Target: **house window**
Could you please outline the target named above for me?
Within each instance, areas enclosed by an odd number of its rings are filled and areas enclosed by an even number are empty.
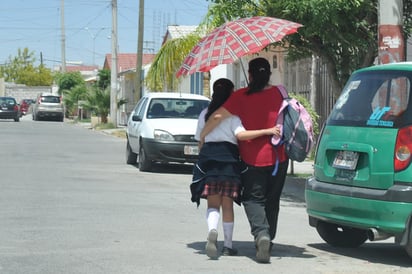
[[[278,67],[278,58],[276,54],[274,55],[273,56],[273,66],[272,64],[273,69],[277,69]]]
[[[198,94],[203,95],[203,73],[200,72],[196,72],[190,76],[190,93],[193,94]]]

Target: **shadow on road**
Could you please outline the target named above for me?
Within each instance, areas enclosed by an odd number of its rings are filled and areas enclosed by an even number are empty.
[[[310,247],[327,252],[337,254],[348,257],[366,261],[367,262],[404,267],[412,268],[412,259],[408,255],[404,249],[398,245],[393,243],[383,242],[368,242],[357,248],[340,248],[331,246],[325,243],[308,244]]]
[[[277,257],[289,257],[308,258],[312,258],[316,256],[306,253],[306,249],[304,247],[300,247],[292,245],[287,245],[274,243],[271,254],[273,260]],[[252,260],[255,260],[256,254],[256,250],[255,246],[254,241],[233,241],[233,247],[239,251],[237,256],[241,256],[249,258]],[[206,256],[205,249],[206,241],[200,242],[195,242],[187,244],[188,247],[196,250],[196,253]],[[221,250],[223,246],[223,241],[218,242],[218,250]]]
[[[153,163],[152,170],[147,173],[161,173],[180,174],[192,174],[193,168],[193,164],[167,164]],[[139,165],[137,164],[133,165],[138,169],[139,169]]]

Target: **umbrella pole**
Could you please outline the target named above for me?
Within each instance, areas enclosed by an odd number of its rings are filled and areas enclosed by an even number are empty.
[[[249,84],[248,79],[248,77],[245,70],[243,63],[241,58],[239,59],[241,66],[242,70],[244,74],[247,85]]]

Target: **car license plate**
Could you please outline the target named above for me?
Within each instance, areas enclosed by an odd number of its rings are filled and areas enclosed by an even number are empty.
[[[349,151],[338,151],[335,156],[335,158],[333,162],[333,167],[341,169],[354,170],[356,167],[358,160],[359,156],[359,152]]]
[[[184,147],[184,154],[187,155],[197,155],[199,154],[199,150],[198,146],[194,146],[186,145]]]

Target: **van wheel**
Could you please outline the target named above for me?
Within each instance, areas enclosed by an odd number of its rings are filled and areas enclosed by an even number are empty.
[[[144,146],[140,146],[139,151],[139,170],[142,171],[150,171],[152,166],[152,162],[148,158],[146,153],[143,147]]]
[[[324,241],[333,246],[351,248],[358,247],[364,243],[367,239],[367,231],[355,228],[348,227],[330,223],[319,221],[316,228],[318,233]]]
[[[126,151],[126,163],[129,164],[136,164],[137,160],[137,154],[133,152],[130,145],[129,140],[127,140]]]

